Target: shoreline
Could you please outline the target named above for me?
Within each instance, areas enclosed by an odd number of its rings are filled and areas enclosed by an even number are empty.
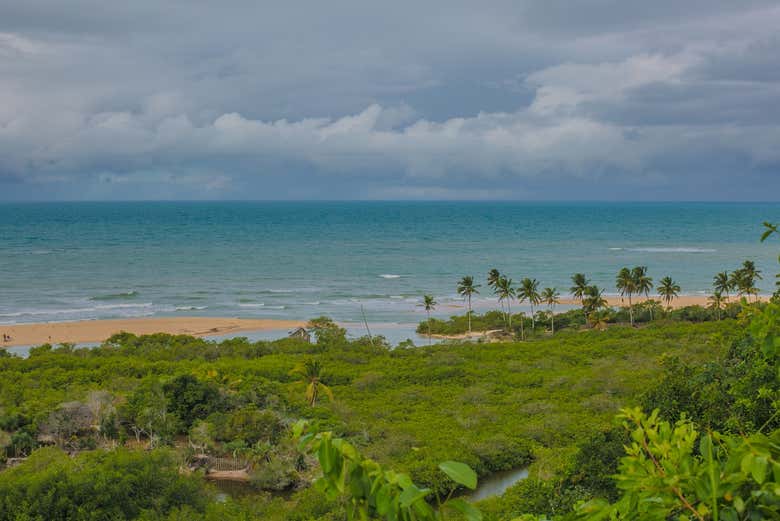
[[[145,317],[139,318],[86,320],[69,322],[28,323],[24,324],[0,325],[0,333],[10,335],[11,341],[0,343],[1,348],[33,345],[69,343],[86,343],[103,342],[111,336],[122,331],[140,335],[158,333],[179,334],[204,337],[251,331],[260,331],[290,329],[305,326],[307,321],[271,319],[252,319],[221,317]]]
[[[23,346],[34,346],[50,343],[54,345],[64,343],[82,344],[103,342],[111,336],[122,331],[140,335],[159,333],[191,335],[197,337],[221,336],[235,333],[284,330],[289,330],[305,326],[308,321],[277,319],[255,319],[228,317],[162,317],[123,318],[119,319],[97,319],[66,322],[43,322],[0,325],[0,333],[10,335],[11,341],[0,342],[0,349]],[[672,309],[695,305],[707,307],[709,295],[681,295],[672,302]],[[604,296],[610,307],[619,307],[628,305],[627,299],[614,295]],[[465,334],[451,336],[445,335],[432,335],[436,339],[463,339],[483,336],[485,332],[475,332],[471,335]],[[559,306],[580,307],[579,301],[567,296],[560,299]],[[644,297],[633,299],[634,305],[648,300]],[[769,300],[769,295],[759,295],[759,301]],[[440,310],[456,308],[454,306],[441,306]],[[738,302],[737,297],[731,296],[729,302]],[[557,307],[556,314],[566,310]],[[380,327],[383,325],[374,323],[370,327]],[[547,309],[543,304],[536,309]],[[466,311],[464,307],[457,306],[457,308]],[[660,300],[656,295],[652,300]],[[355,325],[362,327],[357,321]]]

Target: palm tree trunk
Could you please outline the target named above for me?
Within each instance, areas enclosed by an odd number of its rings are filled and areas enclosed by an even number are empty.
[[[552,307],[551,310],[551,332],[554,336],[555,329],[554,328],[554,307]]]
[[[431,331],[430,312],[431,311],[427,310],[427,314],[428,320],[427,318],[428,326],[428,335],[429,345],[431,345],[431,336],[432,332]]]
[[[524,316],[521,315],[521,340],[525,341],[524,326]]]
[[[633,308],[632,304],[631,293],[628,293],[629,306],[630,324],[632,326],[634,325],[633,312]]]
[[[469,293],[468,298],[468,331],[470,334],[472,330],[471,321],[471,296]]]
[[[535,323],[534,310],[534,306],[535,305],[531,304],[531,310],[532,326],[532,330],[535,331]]]

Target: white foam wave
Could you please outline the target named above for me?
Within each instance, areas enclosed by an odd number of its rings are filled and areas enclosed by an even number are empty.
[[[631,247],[627,248],[615,247],[610,247],[610,251],[623,251],[647,253],[713,253],[717,251],[716,249],[707,248],[685,247]]]
[[[265,303],[239,303],[238,305],[239,307],[248,308],[254,308],[265,307]]]
[[[23,310],[15,312],[0,314],[0,317],[42,316],[51,315],[58,315],[81,314],[93,312],[114,310],[119,309],[130,309],[149,308],[154,304],[150,303],[141,303],[137,304],[122,304],[100,305],[91,307],[81,308],[55,309],[47,309]]]
[[[178,311],[189,311],[202,310],[207,309],[207,306],[179,306],[181,307],[177,307],[173,310]]]
[[[396,279],[401,278],[401,275],[395,274],[380,274],[379,276],[380,278],[389,279]]]

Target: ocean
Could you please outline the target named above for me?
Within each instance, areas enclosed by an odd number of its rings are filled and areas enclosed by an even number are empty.
[[[0,204],[0,324],[126,317],[190,315],[304,319],[325,315],[340,321],[359,323],[364,312],[370,324],[413,324],[425,317],[419,304],[423,294],[434,294],[439,304],[434,314],[440,317],[462,312],[462,301],[454,290],[461,276],[474,275],[483,286],[474,306],[482,310],[495,304],[484,281],[487,271],[494,267],[516,280],[529,276],[566,294],[571,273],[582,272],[613,294],[615,273],[623,266],[646,265],[655,281],[668,274],[681,284],[684,295],[709,292],[714,273],[735,268],[745,259],[754,260],[765,275],[760,289],[771,292],[780,245],[759,243],[763,220],[780,221],[780,204],[676,203],[385,202],[108,202],[104,203],[66,203]]]

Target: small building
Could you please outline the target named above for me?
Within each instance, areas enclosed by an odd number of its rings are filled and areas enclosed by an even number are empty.
[[[307,342],[311,342],[311,336],[307,329],[303,327],[299,327],[289,333],[289,338],[293,338],[303,340]]]

